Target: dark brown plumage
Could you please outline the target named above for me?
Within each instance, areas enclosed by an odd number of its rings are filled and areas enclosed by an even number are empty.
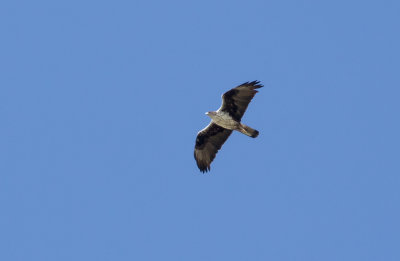
[[[222,111],[228,112],[235,120],[240,121],[244,114],[250,102],[255,95],[258,91],[254,89],[257,89],[263,87],[258,81],[254,81],[250,82],[246,82],[238,86],[223,94],[222,99],[223,103],[220,109]]]

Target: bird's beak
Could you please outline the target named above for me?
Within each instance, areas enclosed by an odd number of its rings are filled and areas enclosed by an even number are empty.
[[[207,115],[209,115],[209,112],[204,113]]]

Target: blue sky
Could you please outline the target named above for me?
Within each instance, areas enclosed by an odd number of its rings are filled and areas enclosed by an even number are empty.
[[[400,260],[400,196],[399,135],[400,5],[397,1],[64,1],[3,1],[0,5],[0,120],[0,260],[22,260],[290,260]],[[261,132],[256,140],[234,132],[218,154],[209,173],[201,175],[193,158],[195,135],[210,121],[204,113],[220,106],[220,95],[238,84],[259,79],[264,85],[251,104],[242,121]]]

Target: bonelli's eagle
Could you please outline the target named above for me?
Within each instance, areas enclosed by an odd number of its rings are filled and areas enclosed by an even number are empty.
[[[259,81],[254,81],[250,82],[246,82],[230,90],[222,95],[222,106],[216,111],[211,111],[206,113],[211,119],[210,125],[198,132],[195,145],[194,155],[197,165],[201,172],[206,172],[210,170],[210,165],[218,151],[231,134],[233,129],[253,138],[257,137],[259,133],[257,130],[253,129],[246,125],[241,123],[241,120],[250,102],[258,91],[256,89],[263,87]]]

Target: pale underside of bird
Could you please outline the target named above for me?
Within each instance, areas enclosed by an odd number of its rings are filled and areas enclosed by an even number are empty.
[[[207,112],[206,114],[211,118],[210,124],[198,133],[195,146],[194,155],[197,165],[201,172],[206,172],[210,170],[210,166],[218,151],[228,138],[234,129],[250,137],[254,138],[258,136],[259,132],[240,122],[250,102],[258,91],[256,89],[263,87],[259,81],[253,81],[251,82],[246,82],[230,90],[222,95],[222,106],[216,111]]]

